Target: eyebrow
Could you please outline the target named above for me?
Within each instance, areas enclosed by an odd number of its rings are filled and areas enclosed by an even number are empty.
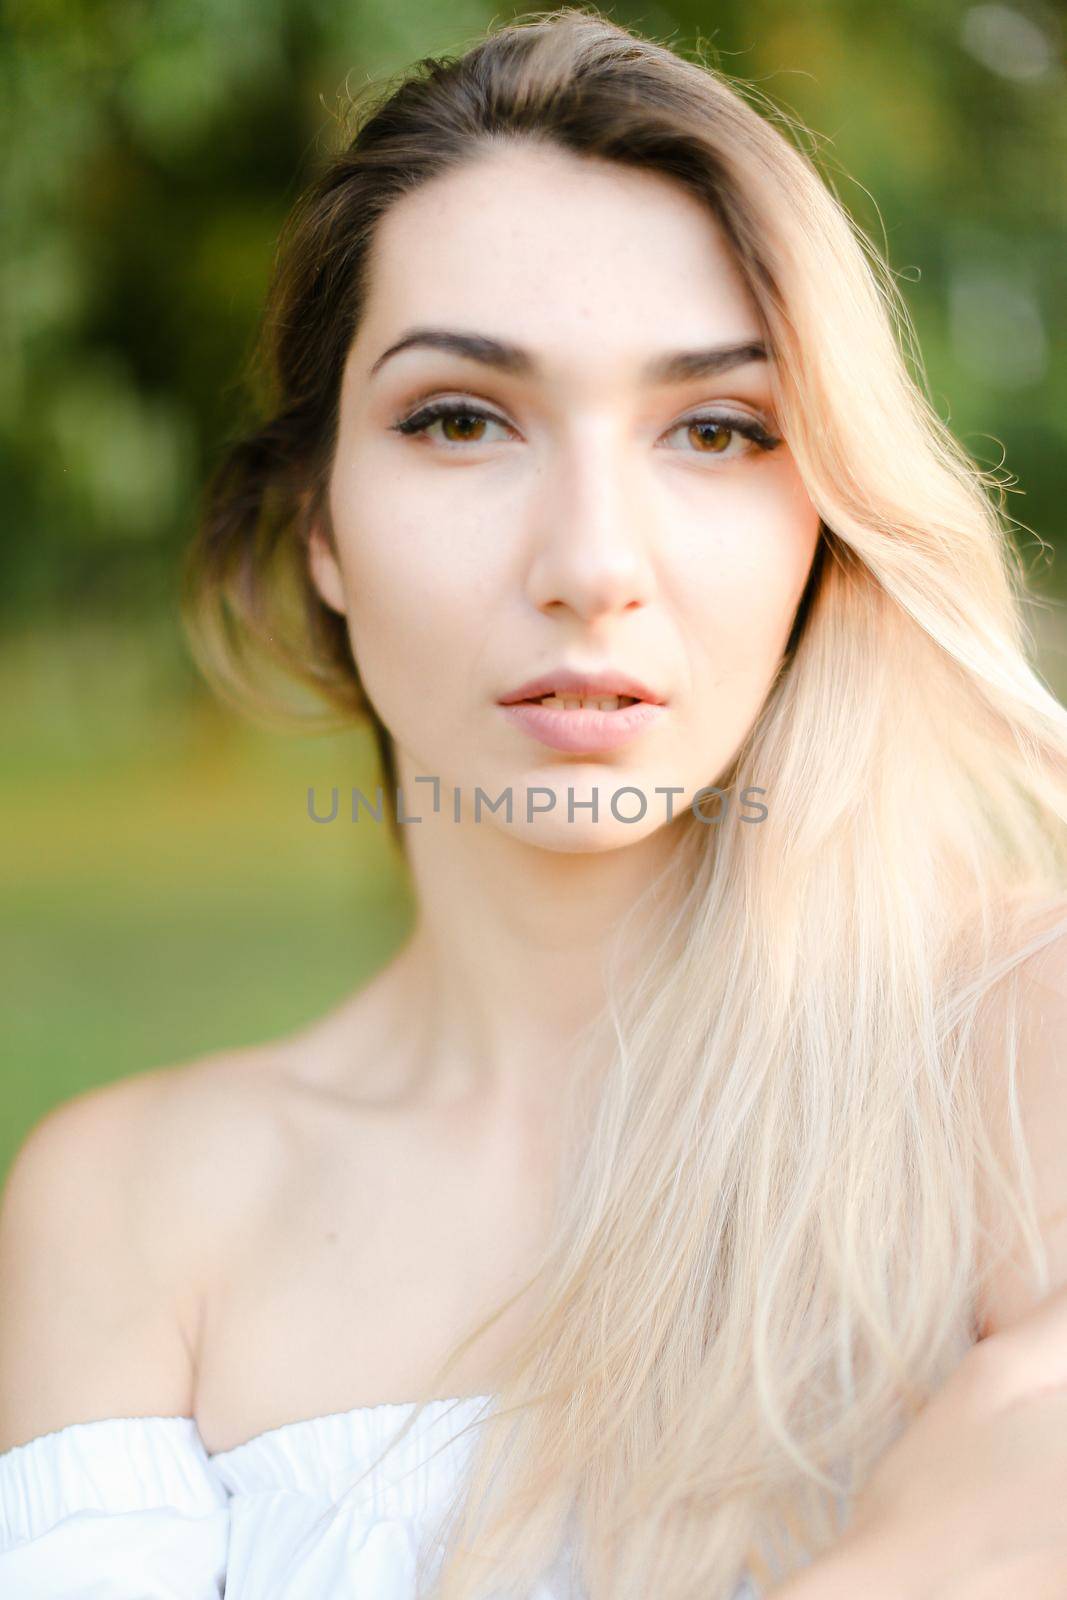
[[[540,365],[531,353],[520,346],[488,336],[434,328],[415,328],[387,348],[372,365],[369,376],[374,376],[387,360],[406,349],[424,347],[446,351],[520,378],[533,379],[543,376]],[[713,376],[751,362],[768,360],[767,349],[760,339],[714,345],[702,349],[673,351],[653,358],[641,369],[640,377],[645,383],[668,384]]]

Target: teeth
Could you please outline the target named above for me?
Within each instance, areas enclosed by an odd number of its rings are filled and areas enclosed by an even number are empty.
[[[624,696],[596,696],[584,697],[567,694],[560,695],[552,694],[542,697],[540,704],[548,708],[572,710],[581,709],[595,709],[603,711],[615,711],[637,702],[634,697]]]

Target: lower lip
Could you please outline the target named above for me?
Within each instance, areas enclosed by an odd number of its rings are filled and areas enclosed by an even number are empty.
[[[655,725],[667,709],[664,705],[641,702],[612,712],[593,709],[553,709],[531,702],[521,702],[502,706],[505,715],[518,727],[547,746],[570,753],[600,753],[622,747]]]

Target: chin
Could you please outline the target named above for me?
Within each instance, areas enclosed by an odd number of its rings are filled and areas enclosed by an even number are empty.
[[[625,848],[641,841],[657,830],[661,823],[626,826],[612,818],[606,822],[594,823],[590,821],[570,823],[545,817],[531,823],[511,827],[507,831],[526,844],[563,854],[598,854]]]

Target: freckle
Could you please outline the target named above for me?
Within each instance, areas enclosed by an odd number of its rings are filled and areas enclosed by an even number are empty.
[[[338,1235],[336,1231],[330,1231],[326,1233],[326,1242],[331,1243],[337,1243]]]

